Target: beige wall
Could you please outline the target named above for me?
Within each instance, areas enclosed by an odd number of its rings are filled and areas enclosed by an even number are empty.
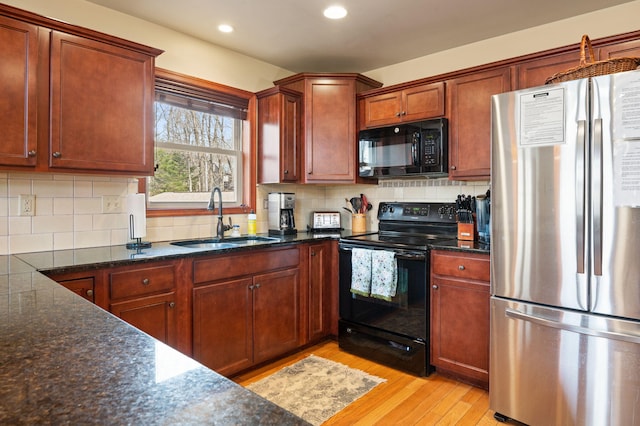
[[[640,30],[640,0],[632,2],[521,31],[490,39],[405,62],[366,72],[366,75],[387,85],[391,85],[510,58],[580,42],[582,35],[586,33],[592,39]]]
[[[136,180],[127,178],[8,173],[0,173],[0,255],[14,253],[123,244],[127,241],[127,220],[124,212],[102,213],[102,195],[119,195],[124,206],[126,194],[137,192]],[[80,0],[0,0],[10,5],[166,50],[155,62],[161,67],[254,92],[272,86],[272,81],[290,75],[288,71],[153,24]],[[594,38],[640,29],[635,18],[640,15],[640,0],[634,2],[532,29],[511,34],[365,73],[375,79],[389,85],[577,42],[584,31]],[[470,183],[418,179],[406,181],[386,181],[376,186],[354,185],[340,186],[268,185],[258,186],[258,232],[268,231],[266,212],[261,207],[269,192],[293,192],[297,193],[296,223],[299,230],[304,231],[313,210],[335,210],[343,212],[343,226],[350,228],[350,218],[342,209],[345,199],[365,193],[375,206],[381,201],[451,201],[460,193],[476,195],[486,192],[488,182]],[[212,216],[149,219],[146,240],[154,241],[211,236],[216,219]],[[36,194],[36,215],[32,217],[18,216],[18,198],[20,194]],[[237,215],[233,219],[246,233],[246,217]],[[376,231],[375,216],[370,214],[367,228]]]

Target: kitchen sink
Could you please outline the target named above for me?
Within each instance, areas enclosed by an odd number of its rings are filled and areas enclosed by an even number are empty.
[[[171,242],[170,244],[188,248],[216,250],[217,249],[226,249],[243,246],[261,244],[279,241],[280,238],[259,236],[244,236],[240,237],[234,237],[222,239],[215,238],[197,239]]]
[[[171,244],[183,247],[191,248],[210,249],[224,249],[236,247],[239,245],[228,242],[224,242],[217,239],[202,239],[200,240],[191,240],[171,242]]]

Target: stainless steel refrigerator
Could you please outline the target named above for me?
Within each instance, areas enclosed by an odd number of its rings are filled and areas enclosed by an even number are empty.
[[[532,425],[640,425],[640,70],[501,94],[492,97],[492,150],[491,287],[490,405],[498,419],[510,418]]]

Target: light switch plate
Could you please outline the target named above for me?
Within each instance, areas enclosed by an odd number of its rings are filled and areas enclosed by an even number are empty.
[[[103,195],[102,198],[102,213],[120,213],[122,208],[121,203],[121,197],[116,195]]]

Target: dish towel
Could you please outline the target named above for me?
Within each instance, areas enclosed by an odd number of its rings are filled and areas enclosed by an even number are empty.
[[[351,256],[352,273],[351,282],[351,293],[362,295],[368,297],[371,292],[371,275],[372,273],[371,268],[372,250],[353,248]]]
[[[397,287],[397,279],[398,275],[397,268],[397,263],[395,257],[395,253],[391,251],[377,250],[372,252],[371,266],[371,296],[377,298],[389,301],[396,295]]]

